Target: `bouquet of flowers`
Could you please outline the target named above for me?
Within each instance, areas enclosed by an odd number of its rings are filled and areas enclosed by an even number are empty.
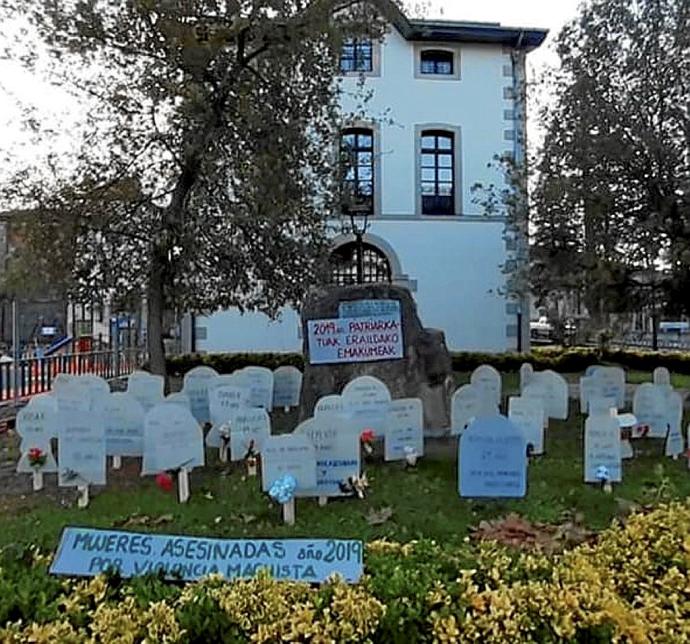
[[[47,455],[39,448],[35,447],[28,450],[28,459],[30,466],[37,469],[42,467],[46,464],[47,460]]]
[[[371,429],[365,429],[360,436],[360,441],[366,455],[371,455],[373,452],[373,446],[375,438],[374,431]]]

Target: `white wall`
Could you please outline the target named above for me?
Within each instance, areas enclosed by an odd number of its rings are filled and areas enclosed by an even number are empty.
[[[370,119],[378,121],[381,135],[381,165],[382,213],[373,219],[370,234],[385,241],[385,247],[395,253],[402,273],[408,275],[423,325],[444,330],[450,350],[500,351],[516,347],[516,338],[507,336],[507,325],[515,325],[515,316],[506,314],[506,301],[499,293],[505,282],[501,267],[506,258],[502,220],[482,216],[480,207],[472,203],[471,187],[476,183],[503,185],[503,177],[488,166],[494,156],[514,148],[503,132],[513,128],[513,122],[504,120],[504,111],[513,108],[512,101],[504,99],[504,89],[512,85],[512,79],[504,74],[504,68],[510,65],[510,58],[499,45],[460,44],[460,80],[415,79],[415,47],[392,29],[382,49],[380,77],[367,78],[367,87],[374,90],[373,98],[365,105]],[[461,128],[461,214],[454,217],[421,216],[416,213],[416,171],[415,126],[433,122]],[[223,312],[197,320],[197,327],[206,327],[207,340],[197,339],[197,349],[204,351],[301,351],[302,342],[298,334],[299,320],[295,311],[285,310],[280,321],[272,322],[262,315]],[[356,96],[358,80],[344,79],[343,111],[356,111],[359,102]]]

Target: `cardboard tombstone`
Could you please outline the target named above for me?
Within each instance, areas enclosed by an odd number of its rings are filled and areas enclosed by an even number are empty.
[[[202,430],[190,410],[176,404],[161,403],[150,409],[145,418],[144,449],[142,469],[142,475],[156,474],[164,471],[185,469],[189,471],[196,467],[203,467],[205,460]]]
[[[593,415],[608,414],[615,417],[617,414],[617,402],[615,398],[596,396],[590,398],[588,405],[588,414]]]
[[[423,405],[421,399],[415,398],[404,398],[391,401],[386,418],[384,434],[384,455],[385,461],[394,461],[405,460],[411,465],[416,464],[416,459],[424,455]]]
[[[470,379],[470,384],[474,385],[485,391],[485,396],[499,407],[501,403],[502,389],[502,382],[500,373],[493,367],[489,365],[481,365],[472,372]]]
[[[111,393],[108,398],[104,400],[103,414],[105,426],[106,450],[106,455],[135,457],[143,455],[144,445],[144,423],[146,414],[143,407],[132,394],[123,392]]]
[[[310,418],[300,423],[294,431],[294,435],[303,435],[314,445],[316,460],[316,485],[314,489],[304,490],[298,495],[308,496],[327,497],[344,495],[341,485],[352,478],[359,478],[361,470],[361,452],[359,435],[350,418],[344,415],[327,414],[316,418]]]
[[[190,403],[190,408],[192,414],[201,425],[210,421],[209,400],[209,388],[217,377],[218,373],[214,369],[204,366],[200,366],[192,369],[184,375],[182,393],[188,396]]]
[[[671,386],[671,375],[669,370],[665,367],[657,367],[653,372],[653,384]]]
[[[50,434],[51,438],[57,438],[58,432],[57,411],[58,413],[57,398],[53,393],[48,394],[39,394],[30,398],[26,408],[30,408],[36,412],[42,412],[45,417],[46,427]]]
[[[72,382],[76,382],[78,386],[82,386],[88,389],[94,396],[103,395],[108,395],[111,391],[110,386],[104,378],[93,374],[83,374],[76,377],[76,379]]]
[[[303,376],[301,371],[295,367],[291,366],[283,366],[273,370],[273,400],[272,404],[273,408],[278,408],[289,409],[287,408],[298,406],[300,397]]]
[[[268,492],[272,484],[283,476],[288,474],[294,477],[297,482],[296,493],[313,490],[317,487],[316,462],[316,454],[314,446],[307,436],[303,434],[282,434],[268,437],[264,442],[262,450],[262,491]]]
[[[210,390],[210,411],[212,426],[206,437],[206,446],[220,449],[223,445],[223,438],[221,434],[221,428],[224,424],[233,422],[236,415],[242,411],[249,411],[248,401],[249,393],[247,389],[238,385],[238,381],[234,380],[223,384],[217,385]]]
[[[630,439],[626,437],[624,437],[623,432],[631,432],[634,427],[638,424],[637,418],[632,414],[629,413],[621,414],[616,413],[615,416],[621,429],[621,459],[629,459],[634,457],[634,451]]]
[[[527,475],[526,441],[522,430],[504,416],[480,417],[471,422],[459,439],[459,493],[461,497],[520,498],[525,496]]]
[[[167,395],[163,400],[157,404],[172,404],[180,406],[191,411],[191,403],[190,399],[188,395],[182,392],[176,392]]]
[[[382,437],[384,433],[386,416],[391,399],[390,392],[383,382],[373,376],[361,376],[349,382],[343,389],[342,396],[346,414],[352,416],[353,423],[357,426],[359,433],[366,430],[372,430],[376,437]]]
[[[498,406],[492,397],[488,396],[486,390],[475,385],[470,384],[459,387],[454,393],[451,399],[451,435],[458,435],[462,433],[467,426],[473,419],[485,416],[494,416],[499,414]]]
[[[57,464],[52,451],[51,441],[55,432],[55,416],[57,409],[54,399],[52,408],[48,408],[48,403],[30,404],[18,411],[16,418],[16,430],[21,439],[20,449],[21,455],[17,465],[17,473],[50,473],[57,472]],[[38,459],[45,462],[39,464]],[[32,464],[32,457],[36,461]]]
[[[252,407],[259,407],[267,410],[271,410],[273,406],[273,389],[274,385],[273,376],[273,372],[269,369],[263,367],[253,366],[242,368],[239,375],[243,384],[248,390],[248,404]]]
[[[667,402],[672,391],[670,387],[663,385],[657,385],[650,383],[642,383],[636,389],[633,398],[633,413],[637,418],[640,425],[645,425],[649,427],[648,436],[654,438],[665,438],[668,430],[668,423]]]
[[[546,415],[550,419],[567,420],[569,403],[568,386],[567,381],[559,374],[550,370],[535,373],[532,380],[522,393],[523,397],[531,398],[535,397],[542,400]]]
[[[320,398],[315,404],[313,416],[316,417],[330,415],[334,414],[339,415],[345,414],[345,403],[343,399],[340,395],[335,394],[333,395],[328,395]]]
[[[271,434],[271,421],[267,411],[262,408],[248,408],[240,411],[235,415],[230,427],[230,445],[231,461],[237,461],[244,460],[251,448],[256,453],[262,453],[264,444]]]
[[[667,395],[665,407],[667,419],[667,432],[665,443],[665,455],[675,459],[683,453],[685,448],[682,430],[683,404],[682,396],[677,391],[669,391]]]
[[[62,389],[71,385],[77,380],[77,376],[72,374],[64,373],[58,373],[52,380],[52,384],[51,388],[54,393],[56,393]]]
[[[520,388],[521,393],[527,385],[531,383],[534,373],[534,369],[530,363],[523,363],[520,368],[519,372]]]
[[[599,413],[588,417],[585,422],[584,443],[584,480],[588,483],[604,482],[599,473],[606,472],[606,482],[621,482],[622,476],[621,431],[617,418],[608,413]]]
[[[509,404],[508,418],[516,426],[522,430],[528,446],[532,445],[532,454],[539,455],[544,453],[544,410],[541,401],[536,398],[510,397]]]
[[[160,403],[164,398],[165,381],[163,377],[158,375],[154,375],[143,371],[135,371],[128,377],[127,384],[127,393],[131,394],[139,403],[143,407],[145,412]]]
[[[586,381],[584,394],[585,412],[586,406],[587,395],[603,398],[610,398],[616,401],[616,409],[622,409],[625,405],[626,383],[625,371],[619,367],[596,365],[589,370],[589,375],[583,379]],[[581,386],[581,408],[582,406],[583,392]]]

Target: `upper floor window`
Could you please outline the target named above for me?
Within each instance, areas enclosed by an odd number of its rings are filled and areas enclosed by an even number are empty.
[[[453,75],[454,71],[454,52],[445,50],[423,50],[421,53],[421,74],[428,75]]]
[[[341,155],[343,166],[343,182],[344,206],[351,208],[355,208],[361,212],[373,215],[374,193],[374,131],[366,128],[351,128],[343,131],[341,139]]]
[[[340,69],[342,73],[355,72],[373,72],[373,46],[371,41],[367,39],[350,38],[345,40],[342,47],[340,62]]]
[[[431,215],[450,215],[455,214],[455,136],[451,132],[429,130],[421,132],[421,186],[422,214]]]

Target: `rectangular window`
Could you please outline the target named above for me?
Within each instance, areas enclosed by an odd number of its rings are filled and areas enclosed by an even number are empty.
[[[344,130],[341,138],[341,150],[343,185],[343,206],[345,210],[356,211],[365,214],[373,214],[375,177],[374,168],[374,135],[372,130],[363,128],[353,128]]]
[[[341,72],[346,73],[369,72],[373,71],[373,49],[372,42],[367,39],[347,39],[342,46],[340,61],[340,68]]]
[[[421,184],[422,214],[429,215],[455,215],[455,197],[454,136],[451,132],[437,131],[424,131],[421,136]]]
[[[452,51],[438,50],[422,50],[421,55],[420,69],[422,75],[441,75],[452,76],[454,72],[454,54]]]

